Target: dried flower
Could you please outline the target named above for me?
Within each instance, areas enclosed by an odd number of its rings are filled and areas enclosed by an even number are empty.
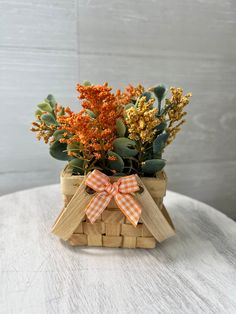
[[[157,118],[156,114],[157,112],[157,108],[151,108],[155,100],[153,98],[146,102],[146,97],[141,97],[138,102],[137,107],[138,108],[132,107],[126,110],[126,123],[128,127],[129,134],[129,138],[136,141],[141,141],[142,145],[147,142],[152,142],[155,136],[156,132],[155,127],[159,125],[161,121]]]
[[[117,157],[113,155],[114,156],[111,155],[110,157],[109,155],[107,159],[111,161],[113,161],[117,160]]]
[[[141,96],[144,91],[144,87],[143,86],[139,84],[138,86],[134,87],[133,85],[129,84],[128,87],[126,87],[124,92],[122,92],[119,90],[117,90],[116,95],[116,96],[118,100],[121,104],[125,105],[133,101],[137,100],[137,98]]]
[[[172,96],[170,99],[166,99],[165,109],[170,122],[168,127],[165,131],[170,134],[167,143],[168,144],[169,144],[173,141],[176,136],[176,135],[180,130],[180,126],[185,123],[185,120],[182,118],[187,114],[184,110],[185,106],[188,105],[190,98],[193,95],[190,93],[185,94],[187,95],[183,95],[183,89],[181,88],[171,87],[170,90],[172,94]]]
[[[46,144],[50,141],[49,140],[53,135],[56,129],[56,126],[54,125],[48,125],[44,122],[42,121],[40,116],[37,116],[38,120],[38,122],[32,122],[32,126],[31,131],[36,133],[36,136],[38,140],[39,140],[43,139]]]
[[[61,128],[69,133],[69,138],[62,138],[61,141],[70,144],[79,142],[81,145],[81,150],[87,159],[96,158],[94,159],[99,159],[103,158],[105,153],[112,148],[112,143],[116,136],[116,120],[123,115],[123,108],[117,100],[116,96],[111,93],[111,89],[106,83],[103,85],[91,85],[89,86],[77,85],[77,89],[80,93],[79,99],[82,99],[82,105],[84,109],[78,113],[74,113],[67,107],[65,111],[68,115],[57,118]],[[92,118],[86,110],[92,111],[94,115]]]

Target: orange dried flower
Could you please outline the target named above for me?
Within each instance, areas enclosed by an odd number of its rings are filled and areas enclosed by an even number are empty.
[[[116,96],[123,105],[125,105],[129,103],[133,100],[135,100],[139,97],[141,96],[144,91],[145,90],[143,86],[139,84],[138,86],[134,87],[133,85],[129,84],[125,89],[124,93],[117,89]]]
[[[114,156],[108,156],[107,160],[108,158],[108,160],[113,161],[117,160],[116,156],[112,155]]]
[[[66,131],[70,138],[64,138],[60,140],[69,144],[80,142],[81,146],[81,149],[88,160],[94,157],[97,159],[103,158],[105,152],[111,149],[113,141],[116,137],[116,120],[123,115],[123,107],[120,103],[115,95],[111,93],[111,89],[106,82],[104,85],[95,85],[85,86],[78,84],[77,89],[80,94],[79,99],[81,99],[83,109],[78,113],[73,113],[70,108],[65,108],[66,115],[58,118],[58,122],[60,123],[62,129]],[[92,111],[95,117],[90,116],[87,110]]]

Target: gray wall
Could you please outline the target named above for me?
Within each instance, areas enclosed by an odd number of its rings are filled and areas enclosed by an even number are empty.
[[[63,167],[63,163],[51,159],[44,144],[36,142],[33,135],[28,131],[35,107],[49,92],[55,94],[62,104],[72,104],[74,109],[80,108],[76,99],[75,84],[87,78],[96,84],[107,81],[116,88],[122,87],[130,82],[135,83],[142,82],[147,86],[160,82],[184,87],[185,91],[192,91],[193,99],[188,111],[188,122],[174,144],[166,152],[165,156],[168,161],[169,188],[210,204],[236,219],[236,147],[235,143],[236,133],[236,61],[236,2],[232,0],[162,0],[123,0],[115,1],[107,0],[49,1],[23,0],[15,1],[0,1],[0,66],[0,97],[1,115],[0,132],[1,136],[0,157],[0,192],[3,194],[39,185],[49,184],[59,181],[58,171]]]

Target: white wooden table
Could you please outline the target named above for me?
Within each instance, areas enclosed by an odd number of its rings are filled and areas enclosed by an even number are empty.
[[[174,221],[177,231],[177,236],[161,244],[155,250],[142,250],[87,248],[72,248],[60,241],[50,233],[50,229],[62,205],[60,193],[58,185],[52,185],[7,195],[0,198],[0,313],[31,313],[35,314],[54,313],[58,314],[77,313],[188,313],[236,313],[236,223],[211,207],[189,198],[172,192],[168,192],[165,203]]]

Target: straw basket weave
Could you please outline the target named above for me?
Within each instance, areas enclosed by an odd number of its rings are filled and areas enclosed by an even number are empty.
[[[69,244],[75,246],[95,246],[112,247],[135,248],[154,248],[157,242],[143,222],[141,218],[136,228],[131,224],[119,209],[113,199],[108,206],[94,224],[89,223],[85,215],[82,221],[77,227],[72,235],[68,240]],[[161,172],[154,178],[142,177],[142,181],[161,211],[163,215],[173,229],[174,227],[163,203],[163,199],[166,192],[166,186],[167,180],[165,172]],[[61,186],[65,208],[72,198],[81,183],[84,179],[84,176],[76,175],[72,175],[72,170],[68,167],[66,167],[61,174]],[[111,176],[111,181],[114,179]]]

